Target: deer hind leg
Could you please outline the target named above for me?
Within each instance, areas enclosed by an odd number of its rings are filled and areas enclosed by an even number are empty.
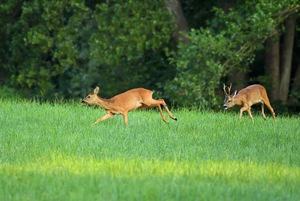
[[[265,121],[266,119],[266,117],[264,111],[264,102],[262,102],[261,106],[262,114],[263,117]]]
[[[169,111],[168,107],[163,99],[157,100],[152,99],[144,102],[143,103],[145,106],[142,108],[149,108],[156,107],[158,108],[160,113],[163,120],[163,121],[167,123],[167,122],[163,114],[162,110],[161,105],[163,105],[167,112],[171,119],[172,118],[173,120],[177,120],[177,118],[173,116],[173,114]]]
[[[274,121],[275,122],[276,122],[276,118],[274,110],[270,103],[268,99],[266,100],[265,98],[263,101],[266,106],[267,106],[271,113],[273,117]]]
[[[163,111],[162,113],[162,109],[159,103],[158,105],[154,104],[156,105],[149,105],[143,104],[143,106],[139,108],[143,110],[146,109],[154,107],[157,107],[158,108],[163,121],[167,123],[168,123],[164,116]]]
[[[110,118],[114,116],[115,115],[109,112],[107,112],[106,115],[105,115],[97,120],[98,121],[94,122],[94,126],[95,125],[102,121]]]
[[[162,118],[165,123],[168,123],[164,116],[163,111],[162,113],[162,109],[159,103],[157,106],[161,115]]]
[[[174,116],[173,115],[169,110],[167,105],[163,99],[159,99],[161,100],[157,100],[162,102],[162,104],[170,117],[171,119],[172,117],[172,119],[177,121],[177,118]]]

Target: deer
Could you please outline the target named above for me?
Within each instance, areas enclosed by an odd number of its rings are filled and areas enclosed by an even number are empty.
[[[259,84],[254,84],[242,89],[237,93],[237,89],[232,96],[231,94],[230,96],[231,84],[228,88],[228,92],[226,92],[226,86],[224,83],[223,88],[223,89],[225,93],[225,98],[223,107],[226,109],[230,108],[236,105],[241,106],[239,120],[240,118],[240,123],[244,111],[247,111],[253,123],[254,123],[253,117],[251,113],[251,106],[254,104],[261,103],[261,109],[264,120],[266,120],[266,117],[264,111],[264,105],[266,105],[270,111],[273,117],[275,123],[276,119],[274,110],[270,103],[265,87]]]
[[[110,118],[117,114],[121,114],[123,116],[125,127],[128,127],[128,112],[132,111],[139,108],[142,109],[146,109],[150,108],[157,107],[164,122],[167,123],[169,122],[166,120],[162,111],[161,105],[164,107],[171,119],[176,120],[178,119],[172,115],[172,114],[169,110],[167,105],[163,99],[156,100],[152,98],[153,92],[150,90],[143,88],[135,88],[127,91],[123,93],[117,95],[109,99],[105,99],[98,96],[99,91],[99,87],[97,86],[92,93],[88,94],[81,102],[88,105],[96,105],[105,110],[106,114],[102,117],[98,119],[94,122],[94,126],[100,122]]]

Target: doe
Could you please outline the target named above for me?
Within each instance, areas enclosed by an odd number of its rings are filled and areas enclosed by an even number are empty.
[[[99,118],[94,124],[94,125],[102,121],[112,117],[116,114],[121,114],[124,120],[125,126],[128,126],[128,112],[129,112],[138,108],[145,109],[154,107],[158,108],[163,121],[168,123],[164,116],[161,106],[162,104],[166,110],[168,114],[173,120],[178,120],[172,114],[169,110],[167,105],[163,99],[157,100],[153,99],[152,96],[153,92],[147,89],[141,88],[137,88],[129,90],[123,93],[117,95],[109,99],[105,99],[98,96],[99,91],[99,87],[96,87],[93,92],[88,95],[87,97],[82,100],[82,103],[92,105],[97,105],[102,108],[105,109],[106,113],[103,117]]]

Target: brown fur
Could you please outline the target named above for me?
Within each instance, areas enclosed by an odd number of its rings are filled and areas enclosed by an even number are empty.
[[[105,99],[98,96],[99,91],[99,87],[96,87],[93,92],[89,94],[86,98],[84,98],[82,102],[91,105],[97,105],[102,108],[106,110],[106,115],[98,119],[94,124],[96,124],[102,121],[112,117],[116,114],[121,114],[124,119],[125,126],[128,126],[128,112],[129,112],[138,108],[145,109],[154,107],[158,108],[161,115],[163,121],[167,123],[167,121],[163,115],[161,105],[163,105],[166,110],[168,114],[173,120],[178,120],[171,113],[168,108],[168,107],[163,99],[157,100],[153,99],[152,96],[153,92],[147,89],[141,88],[137,88],[129,90],[123,93],[119,94],[115,96],[110,99]]]
[[[267,118],[266,117],[264,113],[264,105],[266,105],[272,114],[275,123],[276,119],[274,110],[271,105],[265,88],[261,85],[257,84],[254,84],[240,90],[238,94],[237,95],[237,91],[232,95],[230,95],[230,93],[231,85],[228,89],[228,94],[226,91],[226,87],[224,84],[224,88],[225,96],[224,105],[223,105],[225,109],[233,107],[235,105],[241,106],[240,113],[240,120],[241,120],[243,112],[247,111],[252,121],[253,122],[254,122],[253,117],[251,113],[251,107],[252,105],[257,103],[261,103],[262,115],[265,120]]]

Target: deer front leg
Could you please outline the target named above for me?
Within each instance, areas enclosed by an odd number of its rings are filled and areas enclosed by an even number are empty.
[[[125,126],[128,127],[128,114],[129,113],[126,112],[122,113],[122,114],[124,121]]]
[[[240,110],[240,119],[239,117],[241,123],[241,121],[242,115],[244,111],[247,111],[252,121],[253,122],[254,122],[253,119],[253,117],[250,110],[252,108],[246,104],[246,105],[243,106]]]
[[[240,110],[240,114],[239,117],[240,123],[242,118],[243,112],[247,109],[242,109],[244,108],[243,106]]]
[[[108,119],[114,116],[115,115],[109,112],[107,112],[106,115],[105,115],[97,120],[98,121],[94,122],[94,126],[95,125],[100,122],[104,120]]]
[[[253,117],[251,113],[251,108],[249,107],[247,111],[252,121],[253,124],[254,122]]]

